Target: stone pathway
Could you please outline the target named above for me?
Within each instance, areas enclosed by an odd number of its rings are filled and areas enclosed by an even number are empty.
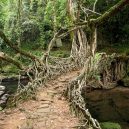
[[[37,98],[34,102],[34,100],[30,100],[22,104],[18,105],[18,107],[14,109],[9,109],[4,112],[1,112],[0,115],[0,129],[75,129],[78,123],[78,119],[73,116],[70,112],[68,103],[62,95],[62,93],[66,88],[66,84],[76,76],[77,76],[78,72],[77,71],[69,73],[68,73],[59,77],[55,80],[48,82],[45,88],[41,87],[37,93]]]

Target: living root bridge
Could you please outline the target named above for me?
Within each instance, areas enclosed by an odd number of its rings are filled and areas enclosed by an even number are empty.
[[[43,86],[43,85],[46,81],[55,77],[63,73],[74,69],[80,68],[84,67],[80,75],[74,80],[69,84],[67,91],[67,96],[71,104],[75,111],[76,111],[77,108],[79,110],[75,113],[78,114],[82,113],[81,114],[82,117],[85,118],[85,123],[83,126],[84,128],[93,129],[101,129],[101,128],[98,121],[92,117],[86,106],[86,104],[82,95],[82,90],[87,87],[92,88],[104,88],[108,89],[114,87],[111,85],[110,87],[109,83],[114,84],[118,80],[124,75],[126,75],[126,71],[125,74],[121,75],[124,71],[124,70],[127,71],[127,66],[126,68],[127,63],[123,62],[120,58],[113,55],[109,56],[104,53],[100,54],[95,54],[95,52],[97,44],[97,34],[96,27],[102,23],[104,21],[117,12],[129,3],[129,0],[122,0],[102,15],[100,16],[96,19],[90,19],[90,22],[86,21],[82,23],[78,23],[79,19],[79,15],[77,16],[74,15],[76,10],[73,6],[75,1],[69,0],[69,7],[72,12],[68,12],[72,15],[71,18],[73,17],[72,22],[74,23],[77,18],[76,25],[84,26],[82,27],[89,25],[90,29],[92,30],[91,35],[91,39],[92,40],[88,41],[85,33],[81,27],[76,27],[76,31],[75,29],[73,33],[72,31],[73,37],[73,39],[71,53],[70,57],[66,58],[62,58],[52,57],[50,55],[50,51],[55,40],[58,37],[56,33],[54,37],[51,41],[47,51],[41,59],[37,58],[36,56],[24,51],[17,47],[12,45],[12,42],[10,42],[1,30],[0,32],[0,36],[4,41],[7,45],[14,49],[16,52],[20,53],[29,58],[35,63],[32,64],[34,64],[31,70],[34,74],[33,79],[30,74],[29,69],[27,73],[31,80],[25,88],[22,88],[19,84],[19,87],[17,93],[13,96],[11,100],[16,104],[19,100],[27,99],[29,97],[33,97],[33,94],[35,97],[36,91],[38,86]],[[80,11],[78,8],[78,15]]]
[[[31,81],[28,84],[24,89],[20,86],[19,87],[17,92],[14,97],[10,99],[16,104],[19,100],[21,100],[34,97],[36,93],[37,87],[42,86],[50,79],[52,79],[65,72],[83,67],[83,69],[80,75],[74,80],[70,83],[66,92],[67,92],[67,96],[71,105],[72,109],[73,109],[77,116],[81,116],[81,118],[85,119],[85,123],[82,126],[86,128],[98,129],[102,129],[101,128],[98,121],[92,117],[90,113],[86,107],[86,104],[82,95],[82,92],[84,88],[104,88],[106,89],[113,88],[117,81],[118,80],[126,74],[120,74],[127,70],[128,57],[125,58],[121,56],[116,56],[115,54],[111,55],[107,55],[104,53],[96,54],[92,56],[87,57],[92,53],[90,50],[91,45],[89,45],[86,39],[85,32],[84,34],[83,30],[78,30],[76,34],[78,34],[77,35],[73,41],[73,44],[70,57],[66,58],[53,57],[49,55],[49,51],[42,57],[43,65],[42,65],[37,62],[34,63],[33,69],[31,69],[32,73],[34,73],[33,79],[29,73],[28,71],[28,77],[29,75]],[[86,53],[84,56],[84,52]],[[92,42],[95,43],[97,42]],[[87,46],[82,46],[85,45]]]

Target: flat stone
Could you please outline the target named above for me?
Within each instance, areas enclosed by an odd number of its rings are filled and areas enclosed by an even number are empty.
[[[49,107],[49,104],[45,104],[47,103],[43,104],[39,107],[36,109],[47,108]]]
[[[5,90],[5,86],[0,85],[0,91],[4,91]]]

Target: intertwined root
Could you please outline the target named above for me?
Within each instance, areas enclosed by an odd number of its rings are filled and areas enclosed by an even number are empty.
[[[92,127],[94,129],[101,129],[101,128],[98,121],[92,117],[89,111],[86,107],[86,103],[82,95],[82,91],[84,87],[90,87],[99,88],[104,85],[105,82],[101,82],[103,81],[99,79],[101,78],[97,78],[96,76],[100,76],[100,73],[104,71],[105,69],[107,70],[110,65],[109,64],[111,63],[112,59],[113,58],[109,59],[105,54],[101,54],[99,55],[95,55],[93,58],[92,56],[86,59],[85,65],[80,75],[74,80],[69,84],[66,93],[67,91],[67,96],[73,108],[73,109],[77,116],[81,116],[86,119],[86,123],[84,123],[85,128],[90,128]],[[98,82],[99,86],[99,87],[94,84]],[[102,65],[105,62],[108,64],[103,66]],[[83,115],[80,115],[80,113],[82,114],[83,112]]]
[[[71,71],[72,70],[77,69],[84,66],[84,60],[87,58],[89,47],[85,34],[82,29],[80,29],[76,32],[75,36],[76,35],[73,40],[73,44],[72,46],[71,53],[70,57],[66,58],[64,58],[54,57],[50,56],[50,51],[56,38],[56,34],[54,37],[51,41],[48,47],[48,49],[47,51],[41,59],[43,63],[41,63],[35,62],[33,66],[27,73],[30,79],[30,81],[27,86],[24,87],[26,88],[21,88],[20,84],[19,87],[19,88],[15,96],[14,97],[15,99],[13,100],[17,101],[21,99],[22,97],[27,98],[32,95],[35,95],[35,90],[36,90],[38,86],[42,86],[46,81],[55,77],[65,72]],[[33,77],[31,77],[30,73],[34,74],[33,75]],[[21,95],[22,94],[24,95]]]
[[[71,102],[71,107],[72,111],[74,111],[77,116],[81,119],[85,119],[85,123],[82,126],[85,128],[92,129],[90,128],[97,129],[101,129],[101,128],[97,120],[93,118],[92,117],[89,111],[86,107],[86,104],[82,95],[82,89],[85,84],[86,83],[82,80],[78,79],[75,80],[70,83],[70,85],[67,90],[67,97],[68,97],[70,104]]]
[[[85,120],[86,121],[84,125],[86,128],[101,129],[101,128],[97,120],[93,118],[92,117],[90,113],[86,107],[86,103],[83,98],[82,93],[83,89],[88,87],[92,88],[111,88],[115,86],[116,85],[112,85],[109,87],[109,84],[112,84],[121,77],[121,69],[122,71],[125,65],[120,61],[119,64],[117,59],[116,61],[116,57],[114,54],[110,56],[106,55],[105,53],[95,54],[94,55],[94,50],[96,42],[96,38],[94,38],[93,42],[94,43],[89,45],[86,38],[85,33],[80,28],[76,33],[74,38],[70,57],[66,58],[53,57],[49,55],[51,46],[53,42],[50,43],[49,49],[42,59],[43,63],[42,64],[37,62],[36,61],[31,69],[31,73],[33,74],[33,78],[30,74],[29,70],[27,73],[30,79],[30,81],[27,86],[26,85],[23,89],[20,84],[19,87],[13,99],[14,102],[31,97],[31,98],[35,96],[36,95],[36,91],[38,86],[43,86],[47,81],[56,77],[60,75],[65,72],[84,67],[83,68],[83,69],[79,76],[68,85],[67,94],[67,96],[71,105],[78,116],[82,116]],[[118,66],[113,68],[112,67],[112,66]]]

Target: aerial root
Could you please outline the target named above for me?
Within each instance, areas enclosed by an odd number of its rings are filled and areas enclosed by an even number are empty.
[[[86,109],[86,103],[82,95],[82,87],[84,86],[83,83],[82,83],[78,80],[73,80],[69,85],[67,91],[67,97],[70,103],[71,103],[70,108],[71,106],[71,111],[77,116],[81,119],[84,119],[85,117],[85,123],[84,121],[83,127],[87,128],[91,128],[92,127],[94,129],[101,129],[101,128],[97,120],[93,118],[92,117],[88,109]]]

